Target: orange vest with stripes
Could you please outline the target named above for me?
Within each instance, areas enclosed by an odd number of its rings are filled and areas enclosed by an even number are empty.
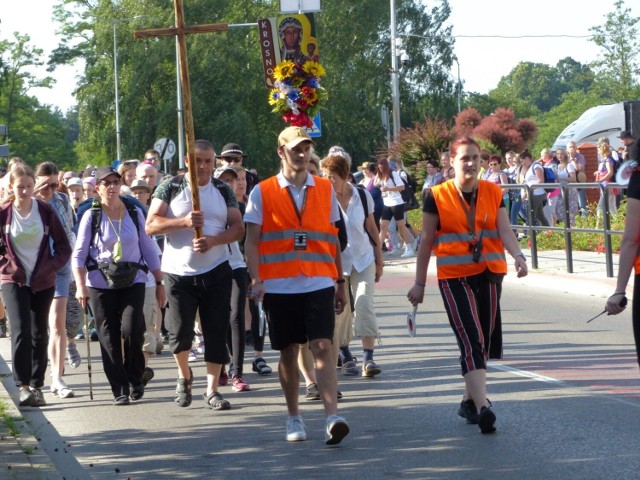
[[[475,243],[469,231],[467,217],[460,202],[459,194],[452,179],[431,189],[436,202],[439,215],[440,228],[436,233],[434,245],[434,252],[437,258],[437,273],[438,279],[460,278],[478,274],[488,269],[495,273],[506,274],[507,268],[504,247],[499,237],[497,227],[497,217],[503,194],[502,188],[494,184],[483,180],[478,181],[475,222],[476,238],[482,237],[483,247],[479,263],[474,262],[471,246]]]
[[[261,236],[258,246],[260,255],[259,274],[263,280],[294,277],[302,274],[309,277],[326,277],[337,278],[338,274],[335,262],[336,250],[338,241],[337,232],[330,219],[333,190],[329,180],[314,176],[315,185],[305,187],[307,191],[305,203],[299,220],[287,187],[283,188],[279,185],[277,177],[274,176],[260,183],[260,192],[262,197],[263,217]],[[295,232],[304,232],[306,236],[306,249],[296,250],[294,244],[294,236]]]

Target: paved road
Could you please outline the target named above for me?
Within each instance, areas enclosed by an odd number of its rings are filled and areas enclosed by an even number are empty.
[[[352,425],[352,433],[339,448],[327,449],[323,442],[323,417],[320,404],[302,401],[309,440],[291,445],[284,441],[285,409],[276,376],[260,377],[250,372],[246,375],[253,392],[233,393],[230,387],[220,389],[234,407],[226,413],[207,410],[199,396],[204,389],[204,365],[195,366],[194,405],[182,410],[171,402],[176,373],[172,359],[166,353],[151,360],[157,376],[149,385],[143,401],[129,407],[114,407],[100,364],[97,343],[92,344],[95,400],[88,400],[86,364],[75,370],[67,369],[67,382],[79,393],[75,399],[60,400],[50,397],[47,408],[22,410],[38,440],[39,451],[48,453],[34,460],[41,478],[121,478],[142,479],[165,478],[345,478],[496,479],[635,478],[640,458],[636,445],[640,392],[629,315],[601,318],[587,325],[585,320],[600,311],[613,282],[596,271],[566,279],[560,264],[520,282],[513,274],[504,287],[505,359],[490,366],[490,394],[498,419],[498,433],[485,437],[455,414],[462,387],[456,349],[437,291],[431,288],[419,315],[418,336],[410,339],[405,330],[406,292],[413,280],[412,262],[393,261],[387,268],[375,299],[383,337],[376,358],[385,371],[377,380],[339,376],[345,398],[339,407]],[[8,340],[0,340],[0,356],[8,360]],[[581,268],[589,271],[593,262],[587,258]],[[276,356],[270,352],[267,359],[275,368]],[[15,394],[8,376],[3,383]],[[7,374],[7,365],[2,363],[0,373]],[[9,478],[6,471],[0,471],[0,479]],[[55,468],[45,467],[48,460]],[[554,259],[561,264],[561,254]]]

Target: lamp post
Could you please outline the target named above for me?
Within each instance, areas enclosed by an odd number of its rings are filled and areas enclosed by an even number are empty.
[[[396,35],[396,15],[395,0],[390,0],[391,35],[391,73],[392,95],[392,109],[393,137],[394,141],[397,141],[400,129],[400,104],[398,63],[397,46],[396,41],[399,40]]]
[[[124,23],[144,17],[144,15],[140,15],[128,18],[117,20],[109,19],[93,14],[87,14],[90,16],[103,21],[111,23],[113,27],[114,63],[115,102],[116,135],[117,151],[117,160],[119,164],[122,160],[121,153],[121,133],[120,129],[119,106],[118,75],[117,50],[117,33],[116,28],[118,24]]]
[[[457,66],[457,80],[456,89],[457,93],[458,113],[462,112],[461,111],[461,102],[462,90],[462,86],[460,78],[460,65],[457,56],[453,56],[453,61],[455,61]]]

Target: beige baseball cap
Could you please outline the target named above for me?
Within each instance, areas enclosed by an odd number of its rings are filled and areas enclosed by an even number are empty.
[[[314,146],[315,144],[309,135],[306,129],[300,127],[290,126],[284,130],[279,134],[278,141],[278,146],[281,147],[285,146],[289,148],[293,148],[299,144],[306,141],[311,142]]]

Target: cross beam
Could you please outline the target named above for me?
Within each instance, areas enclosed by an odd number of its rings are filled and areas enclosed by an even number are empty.
[[[195,139],[190,89],[190,82],[186,44],[186,35],[191,34],[226,31],[228,27],[227,23],[185,26],[183,0],[174,0],[175,20],[177,26],[168,28],[160,28],[134,31],[134,38],[146,38],[175,36],[178,40],[178,51],[180,80],[182,87],[182,94],[186,140],[186,150],[188,161],[188,171],[191,190],[193,210],[200,211],[200,202],[197,172],[197,166],[195,158]],[[200,238],[203,234],[201,228],[196,228],[195,237]]]

